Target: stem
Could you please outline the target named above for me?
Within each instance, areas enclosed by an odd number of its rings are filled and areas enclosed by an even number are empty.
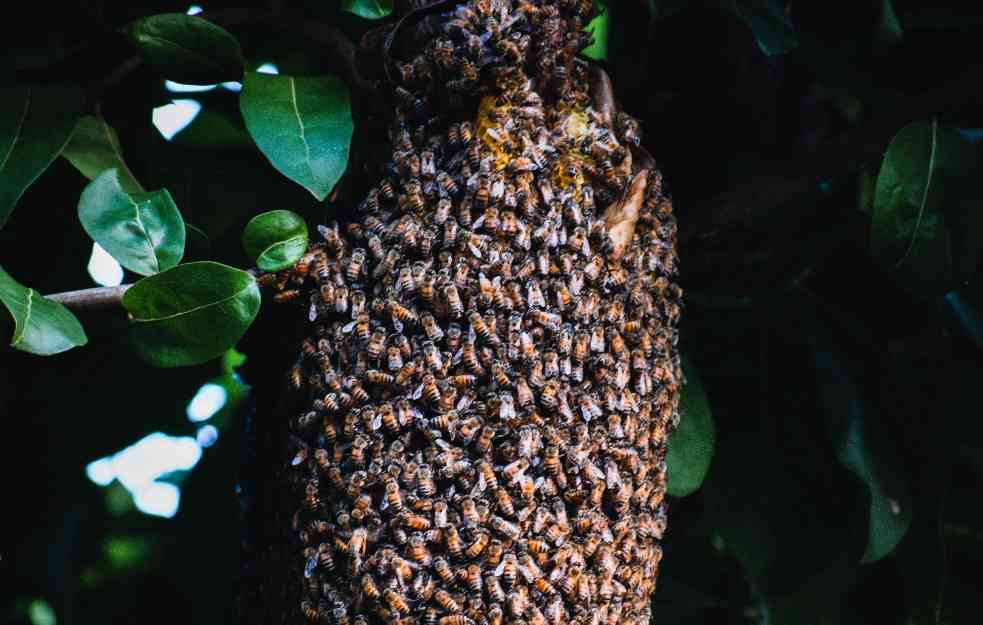
[[[132,285],[127,283],[119,286],[109,287],[100,287],[50,294],[45,297],[76,311],[89,311],[106,310],[121,307],[122,296]]]

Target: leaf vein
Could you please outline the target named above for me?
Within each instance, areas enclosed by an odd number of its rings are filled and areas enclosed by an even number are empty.
[[[898,269],[911,252],[915,244],[917,238],[917,234],[924,214],[928,196],[931,187],[937,148],[937,127],[938,121],[934,118],[932,126],[932,142],[928,167],[928,173],[925,188],[919,209],[918,216],[909,241],[908,247],[892,268],[892,270]]]
[[[28,89],[23,111],[17,125],[14,135],[14,137],[7,152],[0,163],[0,170],[3,170],[6,165],[8,160],[20,138],[20,134],[27,116],[30,104],[30,89]]]

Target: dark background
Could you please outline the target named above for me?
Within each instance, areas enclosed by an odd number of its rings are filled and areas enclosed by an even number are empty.
[[[718,3],[652,1],[612,5],[608,66],[620,105],[643,121],[644,142],[662,168],[679,217],[682,282],[687,294],[682,347],[699,370],[713,411],[717,443],[708,479],[697,493],[673,502],[655,608],[655,623],[914,623],[979,621],[977,576],[983,553],[980,383],[983,379],[981,345],[954,313],[954,300],[983,306],[978,279],[948,298],[917,298],[890,280],[868,256],[869,205],[862,194],[892,136],[908,123],[933,118],[969,131],[982,127],[983,15],[958,3],[893,0],[904,35],[887,44],[880,33],[882,1],[791,2],[788,12],[799,42],[788,54],[768,56],[759,47],[754,29]],[[47,359],[0,349],[0,463],[2,494],[0,620],[38,625],[39,603],[50,606],[59,623],[234,622],[241,532],[236,487],[249,399],[213,418],[222,433],[192,472],[165,477],[182,487],[181,509],[173,519],[162,519],[138,513],[118,483],[103,489],[87,479],[85,467],[154,431],[193,436],[184,408],[201,385],[216,376],[235,384],[222,362],[162,371],[142,364],[127,346],[123,313],[94,313],[82,317],[90,345]],[[148,189],[168,187],[186,219],[211,238],[211,258],[246,268],[238,239],[246,220],[262,211],[284,208],[315,218],[330,210],[272,169],[244,135],[234,93],[222,90],[198,94],[169,94],[154,71],[142,66],[100,96],[102,114],[119,133],[127,163]],[[134,52],[115,29],[140,15],[185,10],[186,4],[40,3],[6,26],[0,78],[94,84]],[[19,280],[43,293],[93,286],[85,268],[91,246],[74,213],[85,178],[61,158],[25,194],[0,237],[0,263]],[[870,530],[868,488],[844,464],[843,431],[862,432],[855,451],[891,483],[912,524],[891,556],[861,565]],[[319,46],[259,23],[233,28],[251,64],[273,60],[284,74],[333,71],[335,60]],[[209,114],[167,143],[150,123],[151,110],[177,96],[198,99]],[[357,40],[372,24],[323,3],[307,2],[290,11],[340,26]]]

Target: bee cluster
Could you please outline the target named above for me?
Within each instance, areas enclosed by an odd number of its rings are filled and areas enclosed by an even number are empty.
[[[302,615],[311,622],[339,625],[382,623],[425,625],[588,624],[648,623],[666,523],[666,437],[676,422],[682,373],[676,346],[682,294],[676,283],[675,220],[657,171],[636,174],[645,194],[624,244],[616,243],[611,220],[634,183],[627,145],[638,142],[638,123],[624,115],[606,115],[592,107],[585,66],[575,56],[589,40],[581,29],[591,5],[577,0],[471,0],[440,17],[441,29],[418,57],[398,65],[397,110],[391,136],[393,156],[387,173],[360,205],[361,222],[320,227],[321,238],[292,269],[260,277],[275,300],[300,304],[308,330],[288,382],[307,404],[291,421],[293,446],[283,460],[297,488],[293,532],[299,544],[294,562]],[[429,110],[446,96],[474,103],[466,119],[449,119]]]

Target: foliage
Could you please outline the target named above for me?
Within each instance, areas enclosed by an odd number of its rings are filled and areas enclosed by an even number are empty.
[[[620,107],[638,117],[675,200],[688,308],[684,316],[685,390],[681,423],[669,446],[671,516],[655,611],[655,623],[960,623],[975,618],[975,574],[983,557],[983,520],[978,503],[983,476],[976,389],[983,374],[982,204],[979,189],[978,45],[983,21],[957,4],[880,0],[791,3],[778,0],[649,0],[643,3],[608,0],[588,27],[595,41],[587,53],[611,73]],[[28,440],[33,457],[6,468],[20,479],[5,496],[28,513],[9,516],[20,542],[1,555],[21,568],[10,590],[12,619],[124,621],[136,612],[161,621],[232,622],[240,534],[232,482],[239,473],[239,438],[249,430],[236,419],[247,392],[226,357],[258,315],[259,296],[248,266],[274,270],[294,262],[305,248],[309,227],[354,209],[365,184],[349,157],[370,161],[379,119],[340,57],[295,26],[335,26],[357,42],[395,20],[390,3],[312,3],[244,20],[218,6],[191,17],[162,2],[113,10],[39,3],[7,46],[0,126],[0,294],[13,348],[1,353],[0,408],[20,432],[4,438],[6,459]],[[195,435],[183,413],[198,388],[210,381],[234,397],[212,420],[225,437],[192,476],[167,476],[186,490],[174,521],[147,520],[117,483],[103,490],[86,480],[81,468],[154,430]],[[95,241],[126,269],[125,313],[74,313],[39,294],[93,286],[85,267]],[[195,100],[204,109],[171,141],[151,127],[152,110],[176,99]],[[278,66],[279,75],[256,72],[266,62]]]
[[[259,268],[265,271],[276,271],[292,266],[306,252],[308,244],[308,234],[307,225],[299,215],[290,211],[279,210],[260,214],[249,221],[243,232],[243,245],[247,254]]]

